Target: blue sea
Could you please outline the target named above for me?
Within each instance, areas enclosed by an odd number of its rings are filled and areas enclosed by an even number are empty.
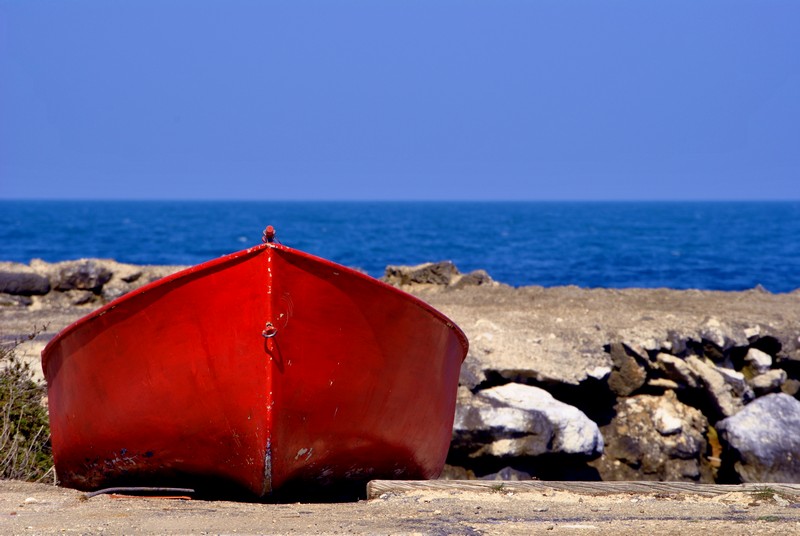
[[[125,263],[193,265],[259,243],[265,225],[274,225],[281,243],[381,276],[386,266],[452,259],[462,272],[485,268],[494,279],[514,286],[533,285],[625,288],[629,287],[734,290],[750,289],[759,285],[772,292],[788,292],[800,287],[800,202],[210,202],[188,201],[0,201],[0,260],[27,262],[34,258],[56,261],[88,257],[113,258]]]

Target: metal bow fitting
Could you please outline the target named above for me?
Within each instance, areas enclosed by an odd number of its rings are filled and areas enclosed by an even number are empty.
[[[268,225],[263,232],[262,237],[262,241],[265,243],[271,243],[275,241],[276,231],[272,225]]]
[[[262,336],[265,338],[270,338],[274,337],[277,333],[277,328],[270,322],[265,323],[265,328],[262,332]]]

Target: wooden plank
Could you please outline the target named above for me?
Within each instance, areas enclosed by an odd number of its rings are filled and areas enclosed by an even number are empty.
[[[558,490],[588,495],[600,495],[628,493],[647,494],[674,494],[697,495],[709,497],[735,492],[751,493],[762,491],[769,491],[783,495],[800,496],[800,484],[786,483],[771,483],[726,485],[683,482],[629,481],[588,482],[584,481],[493,481],[471,480],[432,480],[428,481],[374,480],[367,484],[367,495],[369,499],[377,498],[386,493],[404,493],[416,491],[473,492],[496,492],[500,491],[517,493]]]

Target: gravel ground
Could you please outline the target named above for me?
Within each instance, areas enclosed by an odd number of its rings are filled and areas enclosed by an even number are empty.
[[[303,504],[270,504],[101,496],[88,499],[81,492],[40,484],[0,481],[0,534],[433,534],[497,534],[501,535],[554,534],[599,534],[704,535],[787,534],[800,532],[800,504],[797,497],[776,496],[760,500],[750,493],[733,492],[711,498],[684,494],[624,494],[590,495],[554,490],[538,490],[530,492],[506,492],[501,489],[484,491],[418,491],[385,494],[376,499],[349,503]]]

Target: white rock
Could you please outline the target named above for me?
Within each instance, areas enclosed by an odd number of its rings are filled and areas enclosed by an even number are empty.
[[[495,401],[508,406],[532,412],[538,412],[544,414],[554,427],[553,451],[567,453],[593,455],[601,454],[603,450],[603,438],[596,423],[590,420],[585,414],[575,407],[558,401],[546,391],[536,387],[515,383],[510,383],[505,385],[481,391],[478,396]]]
[[[695,356],[689,356],[686,360],[686,364],[694,371],[699,379],[702,386],[709,395],[721,417],[728,417],[737,413],[744,407],[742,397],[737,395],[735,388],[728,380],[739,380],[723,373],[722,369]]]
[[[754,377],[749,381],[750,385],[757,394],[760,395],[779,391],[782,385],[787,379],[787,372],[781,369],[774,369],[758,375]]]
[[[669,379],[685,385],[691,388],[697,387],[697,373],[688,365],[684,359],[665,353],[659,353],[656,358],[657,366],[666,373]]]
[[[598,380],[602,380],[608,376],[609,376],[612,370],[611,367],[605,366],[599,366],[587,371],[587,376]]]
[[[749,339],[757,336],[761,334],[761,330],[760,326],[756,325],[757,326],[746,328],[744,329],[744,333],[747,338]]]
[[[796,456],[800,449],[800,434],[795,433],[800,427],[800,401],[784,393],[766,395],[755,400],[735,415],[718,422],[716,426],[723,448],[734,451],[734,468],[743,482],[800,482],[800,456]]]
[[[771,356],[760,350],[751,347],[745,357],[745,361],[754,373],[759,374],[765,374],[772,366],[773,361]]]
[[[675,434],[681,431],[683,424],[683,420],[663,407],[658,407],[655,411],[653,417],[654,425],[659,433],[665,436]]]

